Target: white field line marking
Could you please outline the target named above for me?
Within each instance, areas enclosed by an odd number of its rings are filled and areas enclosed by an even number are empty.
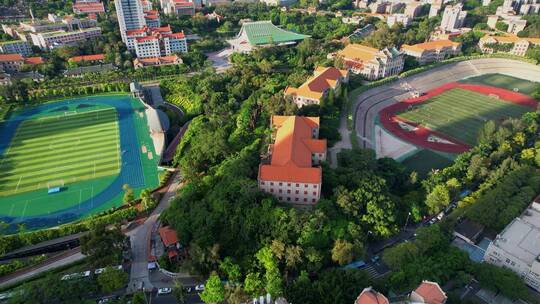
[[[28,199],[25,203],[25,206],[21,215],[20,219],[23,219],[26,212],[26,211],[28,204]]]
[[[20,176],[20,177],[16,186],[15,193],[17,193],[18,189],[18,188],[23,177],[24,176]]]

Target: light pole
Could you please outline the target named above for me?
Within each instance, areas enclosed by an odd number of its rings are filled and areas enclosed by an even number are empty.
[[[411,214],[411,212],[409,211],[407,216],[406,221],[404,228],[405,230],[408,224],[408,221]]]

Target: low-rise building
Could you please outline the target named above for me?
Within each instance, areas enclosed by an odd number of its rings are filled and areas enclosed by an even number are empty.
[[[196,3],[192,0],[161,0],[161,5],[163,10],[165,14],[170,15],[195,15]]]
[[[445,293],[441,288],[438,283],[424,280],[415,290],[410,293],[409,299],[411,303],[441,304],[446,303],[447,297]]]
[[[91,13],[97,14],[104,13],[105,11],[104,4],[99,0],[78,0],[74,2],[72,7],[75,14],[93,14]]]
[[[183,62],[181,58],[176,55],[172,55],[168,56],[157,57],[147,58],[136,58],[133,63],[135,68],[136,69],[145,67],[154,66],[171,65],[182,64]]]
[[[403,27],[408,27],[412,21],[412,19],[411,17],[404,14],[393,14],[387,17],[387,24],[390,28],[391,27],[395,24],[399,23],[403,25]]]
[[[44,62],[43,58],[39,57],[24,57],[19,54],[0,54],[0,72],[4,72],[11,73],[20,71],[23,65],[36,65],[43,64]]]
[[[316,104],[320,104],[321,100],[327,96],[331,90],[335,92],[340,89],[342,83],[347,83],[349,79],[349,74],[348,70],[342,70],[332,67],[315,67],[314,76],[310,78],[298,88],[292,87],[287,87],[285,90],[285,96],[291,96],[298,107],[301,107],[305,105]]]
[[[145,27],[141,29],[133,30],[129,30],[126,32],[127,46],[129,50],[135,51],[138,58],[148,58],[168,56],[172,54],[181,52],[184,53],[188,51],[187,40],[183,32],[177,33],[173,33],[170,26],[164,26],[166,27],[153,28]]]
[[[433,41],[411,45],[406,44],[402,45],[401,50],[407,55],[414,57],[420,64],[424,64],[443,60],[449,57],[458,55],[461,50],[461,45],[459,42],[455,42],[448,40],[436,40],[438,41]]]
[[[92,55],[86,55],[76,56],[69,58],[68,62],[79,63],[92,63],[90,64],[100,63],[104,62],[105,58],[105,54],[96,54]]]
[[[396,49],[394,48],[387,48],[380,50],[359,44],[349,44],[344,49],[339,51],[336,55],[342,59],[346,67],[353,73],[362,75],[364,77],[369,80],[374,80],[399,74],[403,70],[404,60],[404,54]]]
[[[506,53],[518,56],[525,56],[525,55],[530,46],[536,46],[540,45],[540,38],[527,38],[525,37],[521,38],[514,35],[500,36],[495,36],[487,35],[479,39],[478,45],[482,53],[490,54],[497,53]]]
[[[181,247],[176,231],[168,226],[158,228],[158,232],[164,247],[165,252],[166,252],[169,259],[178,259]]]
[[[94,38],[98,38],[102,36],[101,29],[102,28],[97,27],[93,28],[88,28],[77,30],[71,31],[67,31],[63,30],[50,32],[40,33],[34,33],[30,34],[33,44],[43,49],[52,49],[56,47],[67,45],[71,45],[79,42]]]
[[[270,21],[257,21],[255,22],[244,22],[239,32],[235,38],[227,41],[231,46],[232,50],[236,52],[247,53],[251,52],[254,48],[278,45],[292,45],[309,37],[309,36],[296,33],[284,30],[276,26]]]
[[[382,294],[378,292],[371,287],[366,287],[368,288],[364,288],[355,301],[354,304],[390,304],[389,300]]]
[[[456,225],[453,232],[453,236],[461,239],[469,244],[474,245],[479,241],[484,231],[485,227],[480,224],[468,219],[464,219]]]
[[[346,24],[354,24],[359,25],[360,23],[363,19],[363,17],[357,16],[354,16],[350,17],[342,17],[342,22]]]
[[[484,261],[500,267],[508,268],[518,274],[524,281],[528,285],[537,291],[540,291],[540,195],[531,204],[520,216],[516,218],[509,224],[505,228],[488,247],[484,256]]]
[[[20,40],[16,40],[14,41],[8,41],[0,42],[0,53],[9,54],[19,54],[23,56],[28,56],[32,54],[32,49],[29,43],[25,41]]]
[[[319,117],[285,116],[272,116],[271,123],[274,132],[273,136],[274,142],[269,147],[269,159],[263,160],[259,167],[258,179],[259,189],[272,195],[282,202],[311,205],[315,204],[320,200],[322,181],[322,169],[319,164],[326,159],[326,140],[318,140],[320,124]]]

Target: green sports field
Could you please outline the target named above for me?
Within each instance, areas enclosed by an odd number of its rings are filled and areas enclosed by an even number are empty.
[[[468,78],[458,82],[464,83],[479,84],[492,86],[502,88],[513,91],[516,91],[528,95],[532,94],[536,90],[538,83],[514,77],[501,74],[484,74],[484,75]]]
[[[8,149],[0,159],[0,196],[5,196],[57,186],[62,186],[66,183],[71,183],[118,174],[120,167],[119,134],[117,122],[117,114],[115,108],[108,108],[79,113],[75,112],[67,112],[57,115],[27,120],[21,123]]]
[[[455,88],[433,97],[407,111],[398,114],[398,117],[417,123],[421,124],[431,129],[445,134],[469,145],[475,145],[478,132],[485,123],[490,120],[500,121],[509,117],[519,117],[525,113],[531,111],[528,107],[490,97],[486,95],[463,89]]]

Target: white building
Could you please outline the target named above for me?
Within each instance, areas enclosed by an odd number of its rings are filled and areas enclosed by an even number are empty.
[[[146,25],[144,16],[143,7],[140,0],[116,0],[114,1],[121,34],[123,42],[127,44],[126,31],[131,30],[143,28]]]
[[[161,6],[165,14],[170,15],[194,15],[196,7],[197,8],[201,6],[196,4],[201,2],[196,2],[192,0],[161,0]]]
[[[403,25],[403,27],[408,27],[412,21],[412,18],[404,14],[393,14],[387,17],[387,23],[389,27],[392,27],[394,24],[399,23]]]
[[[91,28],[78,30],[74,31],[57,31],[41,33],[32,33],[30,34],[33,44],[43,49],[50,49],[61,46],[74,44],[75,43],[94,38],[102,37],[101,28],[97,27]]]
[[[465,19],[467,15],[467,11],[462,11],[462,4],[457,4],[453,6],[446,6],[440,26],[443,30],[451,32],[462,27]]]
[[[442,6],[442,0],[433,0],[430,6],[430,9],[428,17],[430,18],[435,17],[437,16]]]
[[[127,42],[128,49],[135,51],[138,58],[154,58],[167,56],[181,52],[187,52],[187,40],[183,32],[179,33],[173,33],[169,25],[164,27],[156,28],[151,28],[145,27],[141,29],[127,31],[126,35],[128,43]]]
[[[0,53],[9,54],[19,54],[26,57],[27,56],[33,53],[30,45],[28,42],[20,40],[15,40],[17,41],[12,41],[0,42]]]
[[[334,57],[336,56],[342,59],[346,67],[353,73],[362,75],[369,80],[374,80],[399,74],[402,71],[404,63],[404,53],[399,51],[394,48],[387,48],[380,50],[359,44],[350,44],[335,54],[330,54],[329,57]]]
[[[418,16],[420,14],[422,5],[423,5],[421,2],[417,1],[412,1],[407,4],[405,9],[404,14],[412,18],[414,18]]]
[[[507,268],[520,275],[524,282],[535,290],[540,291],[540,197],[538,197],[521,216],[513,220],[496,238],[488,247],[484,256],[484,261],[498,266]]]

